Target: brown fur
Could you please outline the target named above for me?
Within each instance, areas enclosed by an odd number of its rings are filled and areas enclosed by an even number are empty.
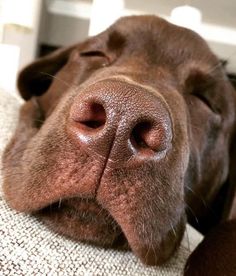
[[[24,69],[19,76],[19,90],[23,98],[27,100],[21,109],[18,127],[4,154],[4,192],[7,201],[12,208],[38,216],[54,230],[71,238],[105,246],[130,248],[144,263],[154,265],[161,264],[169,258],[178,246],[182,237],[186,220],[186,213],[191,223],[197,216],[200,229],[205,230],[222,217],[223,202],[218,208],[217,218],[213,222],[211,209],[230,174],[230,164],[234,158],[230,156],[236,119],[236,95],[217,59],[198,35],[189,30],[175,26],[155,16],[135,16],[121,19],[103,33],[84,42],[56,52],[36,61]],[[226,218],[231,211],[232,199],[224,213]]]
[[[203,241],[191,255],[187,262],[184,275],[188,276],[196,276],[200,275],[213,276],[232,276],[236,275],[236,264],[235,260],[236,252],[236,220],[232,220],[221,224],[219,226],[209,232],[206,239]]]

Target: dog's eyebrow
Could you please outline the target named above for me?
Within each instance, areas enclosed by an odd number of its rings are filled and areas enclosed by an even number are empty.
[[[114,51],[121,50],[124,46],[126,42],[125,36],[124,36],[119,32],[115,30],[114,30],[109,34],[108,43],[107,41],[107,46],[109,50]]]

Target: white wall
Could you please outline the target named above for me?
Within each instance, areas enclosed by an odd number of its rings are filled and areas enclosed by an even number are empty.
[[[43,30],[40,36],[40,42],[43,43],[52,45],[57,46],[65,46],[84,40],[88,35],[89,20],[76,18],[67,16],[60,15],[50,14],[46,12],[44,22]]]
[[[32,12],[34,15],[34,17],[32,29],[21,27],[14,25],[11,24],[5,25],[2,39],[2,43],[7,44],[16,45],[20,47],[20,51],[19,68],[21,68],[30,62],[35,58],[37,50],[38,44],[38,39],[40,23],[40,20],[42,4],[43,0],[33,0],[31,1],[35,1],[33,6],[34,10]]]

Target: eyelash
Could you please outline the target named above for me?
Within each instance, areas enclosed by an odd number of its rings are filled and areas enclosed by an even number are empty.
[[[208,109],[210,109],[213,113],[217,115],[221,115],[221,110],[212,103],[212,101],[210,101],[208,97],[202,94],[203,93],[195,92],[197,93],[192,93],[192,95],[208,107]]]
[[[80,55],[82,57],[102,57],[107,58],[107,57],[102,51],[98,51],[94,50],[95,51],[91,51],[81,52]]]
[[[80,57],[89,58],[100,58],[104,59],[104,62],[102,64],[103,67],[105,67],[111,64],[111,60],[110,59],[106,54],[101,51],[93,50],[95,51],[91,50],[93,51],[88,51],[82,52],[80,53]]]
[[[207,97],[202,94],[198,93],[193,93],[193,95],[201,101],[209,108],[213,111],[214,111],[214,109],[211,103]]]

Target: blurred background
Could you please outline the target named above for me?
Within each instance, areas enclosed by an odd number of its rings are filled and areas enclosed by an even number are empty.
[[[59,47],[69,45],[76,42],[84,40],[88,36],[94,35],[104,30],[118,18],[125,15],[140,14],[153,14],[161,16],[174,23],[180,25],[193,29],[206,39],[212,49],[221,59],[228,60],[228,71],[232,72],[236,72],[236,0],[216,0],[212,1],[200,0],[193,1],[171,0],[63,0],[0,0],[0,87],[12,93],[16,91],[15,85],[17,73],[20,69],[37,57],[42,56],[50,52]]]

